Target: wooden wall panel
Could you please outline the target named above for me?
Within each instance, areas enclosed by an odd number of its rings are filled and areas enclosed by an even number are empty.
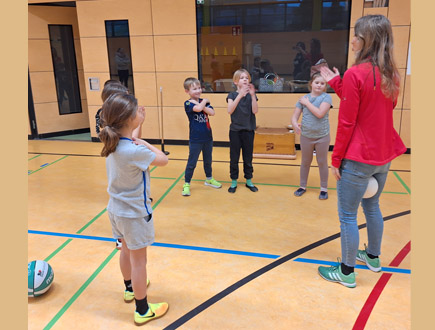
[[[83,128],[89,127],[88,113],[86,101],[82,101],[83,113],[62,115],[59,115],[59,110],[57,102],[43,103],[35,103],[35,112],[38,129],[38,134],[45,134],[55,132],[78,129]]]
[[[355,23],[359,17],[360,18],[364,13],[364,0],[353,0],[351,6],[351,15],[350,26],[353,27],[355,26]]]
[[[410,27],[408,26],[392,26],[394,42],[394,54],[397,66],[399,69],[406,68],[407,64],[407,58],[409,45]]]
[[[370,7],[368,8],[364,8],[364,15],[383,15],[387,17],[388,15],[388,7],[374,7],[370,8]]]
[[[36,120],[39,134],[58,132],[75,129],[80,129],[89,127],[87,104],[86,98],[84,77],[82,68],[83,64],[81,53],[80,38],[75,7],[66,7],[28,6],[28,58],[30,79],[31,81]],[[82,113],[67,115],[60,115],[58,107],[55,80],[51,53],[48,24],[72,25],[75,52],[77,65],[82,106]]]
[[[411,0],[390,0],[389,3],[388,17],[390,20],[392,25],[404,25],[408,26],[411,25],[411,20],[410,15],[411,11],[410,4]]]
[[[196,20],[195,1],[187,0],[178,0],[175,6],[173,0],[152,0],[152,8],[154,32],[155,35],[173,35],[188,34],[196,36]],[[171,21],[171,25],[167,23]]]
[[[153,37],[151,36],[131,36],[130,39],[131,50],[132,60],[132,66],[134,74],[138,72],[155,72],[154,42]]]
[[[192,35],[172,35],[168,36],[155,36],[155,47],[156,69],[159,72],[169,72],[192,71],[196,71],[198,66],[196,51],[197,47],[196,40],[196,36]]]
[[[28,55],[29,53],[28,59],[29,71],[34,72],[49,72],[49,71],[53,72],[53,64],[51,58],[50,41],[47,39],[32,39],[28,41]]]

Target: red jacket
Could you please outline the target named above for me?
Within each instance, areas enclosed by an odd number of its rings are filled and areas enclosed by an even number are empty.
[[[397,96],[394,101],[385,97],[381,90],[381,74],[376,66],[374,80],[373,65],[369,63],[363,63],[349,68],[345,73],[342,79],[338,76],[329,81],[330,85],[341,99],[339,111],[336,139],[332,155],[332,166],[339,168],[343,158],[373,165],[384,165],[405,152],[406,148],[393,126],[393,110],[397,102]]]

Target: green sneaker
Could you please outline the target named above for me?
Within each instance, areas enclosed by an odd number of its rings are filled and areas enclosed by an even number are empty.
[[[380,272],[382,269],[379,257],[374,259],[369,258],[366,251],[367,247],[365,244],[365,249],[363,250],[358,250],[357,256],[356,258],[357,260],[365,263],[369,269],[373,271],[374,272]]]
[[[341,269],[340,265],[341,264],[340,260],[336,266],[327,267],[323,266],[318,267],[318,271],[320,276],[326,280],[329,281],[333,282],[337,282],[347,287],[352,288],[356,287],[355,274],[355,272],[352,273],[348,275],[344,275],[341,270]]]
[[[125,290],[124,293],[124,301],[127,303],[131,303],[134,299],[135,295],[134,297],[134,292],[129,291]],[[147,278],[147,287],[149,286],[150,282],[149,278],[148,280]]]
[[[148,303],[149,308],[146,314],[142,315],[135,311],[134,316],[134,321],[137,326],[142,325],[152,320],[160,317],[164,315],[167,311],[169,307],[168,303],[164,302],[160,303],[155,303],[157,304]]]
[[[210,186],[214,188],[221,188],[222,186],[222,184],[217,181],[213,178],[209,180],[206,180],[204,184],[207,186]]]
[[[183,188],[182,195],[185,196],[190,196],[190,185],[189,183],[185,183],[183,186]]]

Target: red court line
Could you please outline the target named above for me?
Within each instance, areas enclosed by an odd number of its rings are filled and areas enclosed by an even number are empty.
[[[364,329],[370,315],[378,299],[386,285],[390,279],[393,273],[383,273],[370,294],[355,322],[355,323],[352,329],[357,330]],[[411,248],[411,241],[409,241],[401,251],[397,255],[389,265],[389,266],[398,267],[403,260],[408,254]]]

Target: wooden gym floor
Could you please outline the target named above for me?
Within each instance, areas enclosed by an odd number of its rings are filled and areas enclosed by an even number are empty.
[[[381,201],[385,225],[382,253],[383,273],[373,273],[360,263],[357,269],[357,287],[351,290],[339,284],[325,282],[317,273],[317,266],[334,263],[341,254],[335,180],[330,177],[329,200],[318,201],[319,185],[318,169],[314,158],[310,173],[307,193],[299,198],[292,195],[299,182],[300,153],[295,160],[254,159],[254,182],[260,190],[254,194],[244,187],[243,173],[236,194],[229,194],[229,149],[214,147],[213,176],[224,184],[220,190],[204,186],[203,162],[198,162],[192,183],[190,197],[181,197],[188,147],[167,145],[170,161],[166,167],[151,168],[151,183],[157,242],[149,248],[148,275],[151,281],[147,297],[150,302],[168,301],[170,307],[167,315],[144,326],[151,329],[366,329],[411,329],[410,190],[410,155],[404,155],[393,161]],[[28,261],[38,259],[48,261],[54,271],[54,284],[44,296],[28,299],[28,329],[134,329],[133,318],[134,304],[125,304],[122,298],[124,287],[118,263],[120,253],[116,250],[105,206],[107,202],[105,160],[99,156],[102,144],[87,142],[33,140],[28,142]],[[363,211],[359,216],[361,249],[367,240]]]

